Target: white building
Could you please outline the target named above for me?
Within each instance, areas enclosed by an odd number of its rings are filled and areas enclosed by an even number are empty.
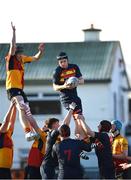
[[[97,126],[100,120],[107,119],[107,120],[118,119],[122,120],[124,122],[128,122],[128,94],[129,84],[128,77],[126,72],[124,59],[119,41],[100,41],[99,34],[101,30],[95,29],[91,25],[91,28],[84,30],[85,36],[85,42],[45,43],[45,55],[40,61],[36,62],[26,65],[25,72],[25,88],[24,90],[28,97],[30,101],[32,112],[36,118],[38,123],[43,124],[42,120],[48,117],[53,116],[63,119],[66,113],[66,111],[61,105],[59,101],[59,97],[58,93],[53,90],[52,85],[52,74],[57,64],[56,56],[58,55],[60,51],[65,51],[68,55],[70,63],[76,63],[80,68],[82,73],[85,80],[85,84],[78,87],[78,93],[82,101],[84,114],[87,123],[93,130],[97,130]],[[2,120],[9,106],[9,102],[7,98],[5,87],[5,76],[6,78],[4,57],[8,50],[9,44],[0,44],[0,62],[1,60],[0,69],[0,119]],[[16,122],[14,135],[13,136],[15,144],[14,167],[17,167],[19,163],[19,153],[18,149],[22,148],[23,150],[30,147],[31,143],[26,142],[23,131],[21,127],[18,118]],[[23,43],[25,54],[33,55],[37,50],[38,43]],[[90,167],[97,167],[96,157],[94,156],[94,152],[91,152],[90,160],[84,162],[85,166]],[[72,129],[74,125],[72,121]]]

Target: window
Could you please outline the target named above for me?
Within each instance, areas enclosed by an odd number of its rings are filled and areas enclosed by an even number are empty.
[[[46,97],[59,97],[59,94],[57,93],[44,93],[43,96]]]
[[[31,97],[38,97],[38,94],[36,93],[29,93],[27,94],[26,95],[26,96]]]
[[[32,114],[35,115],[40,115],[44,114],[48,115],[49,113],[49,115],[54,114],[61,114],[61,104],[59,100],[59,94],[57,93],[45,92],[33,93],[29,92],[31,93],[26,93],[27,95],[27,97],[29,101],[29,105],[31,109]]]
[[[31,110],[32,114],[36,115],[43,114],[61,114],[61,105],[59,100],[30,100],[29,103]]]

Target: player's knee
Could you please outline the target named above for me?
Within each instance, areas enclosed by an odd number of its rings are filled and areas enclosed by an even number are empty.
[[[18,102],[23,100],[24,102],[23,96],[19,95],[20,96],[15,96],[11,99],[14,99]]]

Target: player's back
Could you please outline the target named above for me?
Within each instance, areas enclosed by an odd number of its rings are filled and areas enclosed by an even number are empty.
[[[58,154],[60,159],[59,159],[64,166],[79,167],[80,165],[80,160],[79,155],[81,151],[79,143],[80,142],[72,139],[65,139],[67,140],[63,140],[60,144],[59,149],[59,154]]]
[[[80,166],[80,154],[82,150],[90,151],[90,145],[87,144],[82,141],[69,138],[67,139],[66,139],[56,145],[56,150],[59,163],[59,166],[60,168],[68,166],[66,167],[74,167],[79,168]]]
[[[83,150],[90,151],[90,145],[87,144],[82,141],[78,140],[76,140],[68,138],[69,139],[66,139],[61,142],[56,144],[55,146],[56,150],[55,149],[58,158],[59,166],[59,173],[58,177],[61,178],[70,179],[74,179],[78,178],[81,179],[83,174],[82,169],[80,163],[80,152]]]

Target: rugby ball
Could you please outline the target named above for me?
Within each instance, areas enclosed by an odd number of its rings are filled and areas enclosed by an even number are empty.
[[[79,82],[78,78],[77,78],[73,76],[73,77],[68,78],[66,82],[67,85],[69,85],[74,88],[77,87]]]

